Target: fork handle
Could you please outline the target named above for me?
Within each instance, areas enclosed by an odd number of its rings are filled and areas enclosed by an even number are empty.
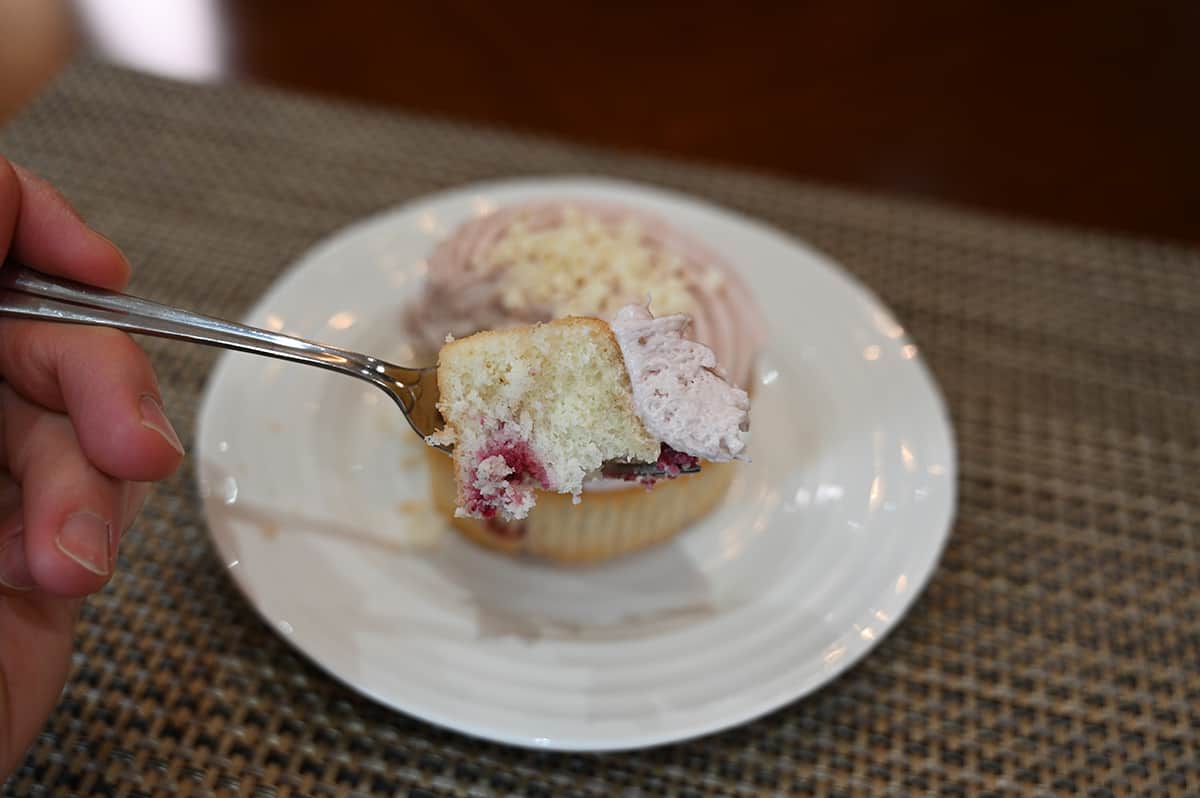
[[[0,315],[29,319],[111,327],[130,332],[193,342],[314,365],[378,383],[384,373],[392,387],[416,384],[420,371],[392,365],[369,356],[285,334],[215,318],[133,296],[85,285],[32,270],[8,258],[0,270]]]
[[[381,388],[399,405],[413,430],[424,438],[438,426],[429,415],[438,416],[430,395],[436,401],[436,379],[429,385],[421,381],[430,371],[394,365],[370,356],[297,337],[211,317],[129,295],[46,275],[6,258],[0,271],[0,316],[117,328],[123,331],[192,342],[313,365],[363,379]],[[612,475],[645,476],[665,476],[667,472],[656,464],[609,464]],[[700,468],[687,467],[683,473],[693,473]],[[434,447],[449,452],[445,446]]]

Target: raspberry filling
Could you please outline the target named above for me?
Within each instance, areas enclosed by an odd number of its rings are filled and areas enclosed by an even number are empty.
[[[678,451],[663,442],[660,448],[660,454],[655,464],[666,473],[665,479],[673,479],[679,476],[684,469],[692,468],[698,466],[699,460],[694,456]],[[636,482],[643,485],[648,489],[652,488],[662,477],[651,477],[628,474],[613,475],[605,472],[605,477],[621,479],[625,481]]]
[[[665,444],[662,444],[659,457],[655,464],[667,471],[668,478],[678,477],[684,469],[693,468],[699,465],[699,460],[695,456],[678,451]]]
[[[534,488],[550,489],[547,471],[526,441],[514,439],[498,439],[490,441],[476,453],[476,463],[471,472],[472,477],[466,485],[465,509],[469,514],[492,520],[498,515],[524,515],[516,511],[529,509],[535,501]]]
[[[523,532],[523,525],[505,523],[514,517],[523,518],[535,503],[534,489],[552,490],[547,470],[526,440],[508,438],[497,438],[490,441],[476,452],[469,479],[464,486],[464,509],[469,515],[484,519],[493,533],[503,538],[519,538]],[[663,443],[656,464],[665,473],[665,477],[642,477],[626,474],[616,477],[627,481],[636,482],[650,489],[662,478],[674,479],[684,470],[698,465],[698,458],[676,450]]]

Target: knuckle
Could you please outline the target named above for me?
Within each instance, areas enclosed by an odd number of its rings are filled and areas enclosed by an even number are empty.
[[[53,360],[51,343],[55,330],[50,322],[10,321],[0,326],[0,358],[6,369],[21,371],[30,379],[40,382],[52,377],[51,364]]]

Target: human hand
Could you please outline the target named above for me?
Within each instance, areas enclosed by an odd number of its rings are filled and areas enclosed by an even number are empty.
[[[14,770],[56,704],[68,674],[74,626],[83,597],[104,587],[113,572],[119,540],[141,507],[152,481],[168,477],[180,463],[184,450],[163,411],[156,379],[144,353],[126,334],[108,329],[0,318],[0,783]],[[114,244],[89,228],[50,185],[0,157],[0,263],[6,252],[33,269],[114,290],[125,287],[130,267]]]

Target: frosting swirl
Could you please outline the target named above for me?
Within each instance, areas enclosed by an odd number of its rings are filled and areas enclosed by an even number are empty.
[[[744,387],[750,382],[754,357],[766,341],[766,330],[751,292],[738,273],[718,253],[653,214],[623,206],[591,201],[543,201],[506,207],[463,224],[431,253],[425,292],[406,312],[405,324],[426,357],[436,354],[447,336],[462,337],[482,330],[534,323],[570,315],[596,316],[610,322],[618,309],[630,303],[650,303],[655,315],[686,313],[693,321],[688,336],[712,349],[729,381]]]

